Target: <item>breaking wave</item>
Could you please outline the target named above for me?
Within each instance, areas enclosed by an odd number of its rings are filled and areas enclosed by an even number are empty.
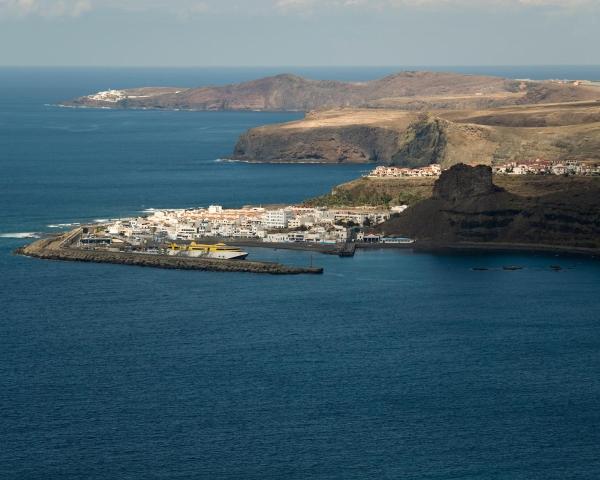
[[[40,234],[35,232],[15,232],[13,233],[0,233],[0,238],[25,239],[26,238],[40,238]]]
[[[73,223],[66,223],[52,224],[46,226],[49,228],[66,228],[80,225],[80,223],[75,222]]]

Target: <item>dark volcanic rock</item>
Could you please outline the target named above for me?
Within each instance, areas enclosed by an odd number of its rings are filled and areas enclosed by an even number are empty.
[[[462,164],[458,164],[449,169],[444,171],[434,186],[433,196],[444,200],[453,201],[484,195],[488,195],[502,190],[493,184],[491,167],[482,165],[472,167]]]
[[[450,244],[458,242],[499,243],[564,246],[590,248],[600,248],[600,181],[591,183],[583,190],[578,182],[573,182],[572,188],[567,184],[564,190],[534,198],[523,197],[505,191],[493,184],[489,167],[457,165],[445,172],[436,183],[432,197],[418,203],[399,216],[379,226],[378,230],[386,234],[408,236],[419,240],[441,244]]]

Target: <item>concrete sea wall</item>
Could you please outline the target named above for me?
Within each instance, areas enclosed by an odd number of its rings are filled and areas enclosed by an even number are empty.
[[[107,263],[171,269],[229,272],[241,272],[271,274],[281,275],[286,274],[323,274],[323,269],[319,267],[304,267],[290,266],[277,263],[240,260],[225,260],[181,257],[162,255],[153,255],[137,253],[104,251],[100,250],[85,250],[69,246],[70,241],[76,236],[71,232],[64,235],[50,239],[42,239],[14,251],[18,254],[42,259],[84,262]]]

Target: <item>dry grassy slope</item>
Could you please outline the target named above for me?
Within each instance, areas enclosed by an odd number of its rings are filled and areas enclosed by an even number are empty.
[[[406,98],[434,96],[443,97],[500,95],[510,93],[521,93],[511,103],[521,101],[526,92],[519,89],[519,82],[496,77],[481,76],[439,72],[402,72],[384,78],[367,82],[347,82],[307,79],[293,75],[285,74],[231,85],[183,89],[178,93],[157,91],[151,97],[130,99],[119,103],[105,105],[114,108],[184,108],[202,110],[307,110],[350,106],[354,107],[379,106],[394,106],[398,98]],[[87,97],[81,97],[63,104],[78,106],[106,106],[101,102],[91,100]],[[389,99],[389,105],[382,99]],[[124,91],[132,93],[134,89]]]
[[[367,108],[389,108],[411,110],[483,108],[521,104],[559,102],[597,99],[600,95],[600,89],[591,85],[567,85],[554,82],[523,82],[495,77],[438,72],[401,72],[381,79],[365,82],[346,82],[308,79],[288,74],[279,75],[231,85],[173,89],[145,88],[143,97],[139,96],[140,89],[125,89],[124,93],[135,96],[115,103],[91,99],[87,96],[63,102],[66,106],[103,106],[111,108],[151,108],[209,110],[228,110],[301,111],[342,107]]]
[[[483,110],[439,110],[428,113],[393,110],[355,109],[339,109],[309,113],[304,120],[252,129],[241,137],[234,152],[234,158],[255,161],[378,162],[397,165],[418,166],[433,163],[449,166],[458,163],[477,164],[482,163],[489,164],[540,158],[560,160],[600,161],[600,102],[578,102],[569,104],[514,106]]]

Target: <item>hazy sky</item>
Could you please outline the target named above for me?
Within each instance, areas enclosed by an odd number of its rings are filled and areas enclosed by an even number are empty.
[[[435,65],[600,64],[600,0],[0,0],[0,65],[258,65]]]

